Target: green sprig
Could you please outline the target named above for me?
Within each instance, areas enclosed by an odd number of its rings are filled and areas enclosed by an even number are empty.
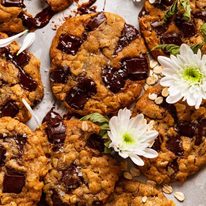
[[[167,23],[168,20],[177,13],[178,9],[178,5],[177,1],[175,1],[168,11],[165,13],[164,19],[164,23]]]
[[[205,43],[206,41],[206,23],[205,23],[201,26],[200,30],[202,35],[203,35]]]
[[[191,10],[190,1],[188,0],[180,0],[179,6],[182,11],[183,9],[183,19],[186,21],[190,21],[191,17]]]

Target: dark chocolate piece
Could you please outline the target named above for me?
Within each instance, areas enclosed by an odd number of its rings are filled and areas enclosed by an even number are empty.
[[[87,1],[87,2],[80,5],[77,9],[77,13],[81,15],[86,14],[88,14],[92,12],[96,12],[96,6],[93,6],[93,4],[98,0],[91,0]]]
[[[151,25],[157,33],[157,34],[161,35],[159,34],[162,34],[167,31],[168,27],[168,25],[158,21],[154,21],[156,22],[151,23]]]
[[[66,84],[69,76],[71,74],[70,69],[69,67],[65,67],[61,66],[63,67],[59,67],[51,72],[50,75],[50,81],[54,83],[59,83]]]
[[[160,38],[161,43],[164,44],[174,44],[179,46],[183,43],[181,37],[181,35],[176,33],[164,33]]]
[[[53,204],[53,206],[69,206],[69,204],[64,203],[61,199],[58,193],[54,190],[53,189],[53,193],[51,197]]]
[[[25,0],[2,0],[2,5],[6,7],[18,7],[25,8],[24,1]]]
[[[178,156],[182,156],[184,153],[184,151],[182,147],[182,141],[180,137],[181,136],[175,136],[171,137],[168,137],[167,145],[167,149],[174,153],[174,154]]]
[[[0,146],[0,167],[4,166],[6,158],[6,150],[1,144]]]
[[[197,18],[201,19],[206,22],[206,10],[202,11],[201,11],[194,13],[194,17]]]
[[[92,134],[87,140],[87,144],[86,145],[91,148],[97,150],[101,152],[104,152],[104,147],[105,149],[104,142],[104,141],[102,137],[96,134]]]
[[[19,113],[19,109],[15,102],[11,100],[12,101],[8,101],[0,110],[0,117],[8,116],[10,117],[14,117]]]

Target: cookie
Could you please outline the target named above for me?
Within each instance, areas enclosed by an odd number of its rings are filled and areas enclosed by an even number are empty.
[[[41,81],[40,72],[40,63],[38,59],[34,55],[27,51],[25,51],[17,56],[16,54],[19,49],[18,43],[14,42],[6,47],[0,49],[0,117],[7,116],[14,117],[18,119],[23,122],[25,122],[29,120],[31,116],[30,114],[22,102],[22,99],[25,99],[28,103],[32,107],[36,106],[41,100],[43,96],[43,86]],[[5,38],[8,36],[0,32],[0,38]]]
[[[46,176],[44,180],[45,184],[44,191],[46,194],[46,200],[49,205],[68,205],[72,206],[79,205],[99,205],[103,204],[114,190],[114,186],[118,179],[120,170],[115,160],[111,156],[103,154],[104,145],[100,140],[98,136],[100,127],[88,121],[72,120],[63,120],[59,114],[51,110],[44,119],[44,123],[41,128],[37,131],[37,135],[44,136],[45,140],[42,144],[47,155],[51,157],[51,168]]]
[[[168,55],[168,52],[164,49],[155,49],[158,45],[163,44],[173,44],[179,46],[184,43],[194,46],[202,43],[202,52],[206,54],[206,45],[204,39],[205,38],[201,30],[201,26],[205,23],[206,19],[206,12],[205,14],[206,5],[205,0],[193,0],[189,1],[191,9],[191,18],[186,21],[184,12],[179,6],[178,12],[175,6],[176,2],[175,0],[157,0],[152,4],[147,0],[146,0],[144,6],[144,7],[139,16],[140,29],[146,43],[152,55],[156,58],[160,55]],[[169,12],[167,12],[173,8],[172,10],[175,11],[173,16],[170,17]]]
[[[94,112],[98,112],[104,114],[109,114],[114,113],[123,107],[130,105],[140,94],[149,70],[147,51],[143,41],[138,32],[133,26],[126,24],[122,17],[111,13],[94,13],[67,19],[65,23],[59,28],[51,46],[50,54],[51,58],[51,65],[50,78],[52,90],[56,98],[65,104],[69,111],[84,115]]]
[[[134,114],[139,113],[143,113],[149,120],[154,120],[154,128],[160,133],[153,146],[153,147],[160,155],[154,159],[145,159],[145,166],[140,168],[145,176],[150,179],[155,181],[160,184],[175,181],[183,182],[191,175],[197,173],[206,163],[206,102],[202,103],[201,107],[197,110],[193,107],[188,106],[186,103],[181,101],[174,104],[167,104],[165,99],[162,104],[158,105],[154,101],[149,99],[149,95],[154,93],[158,96],[161,96],[162,87],[158,85],[148,90],[137,102],[134,110]]]
[[[47,2],[50,6],[53,11],[57,12],[65,9],[70,6],[73,2],[73,0],[47,0]]]
[[[120,181],[115,189],[115,193],[112,195],[109,203],[105,204],[107,206],[174,206],[176,205],[172,202],[174,201],[169,200],[164,196],[162,192],[161,192],[155,188],[153,186],[138,182],[139,181],[127,181],[124,180]]]
[[[47,170],[46,171],[47,160],[41,147],[40,148],[39,140],[41,137],[36,136],[27,126],[20,122],[9,117],[0,118],[0,205],[34,206],[40,199],[43,186],[42,177],[46,174]]]

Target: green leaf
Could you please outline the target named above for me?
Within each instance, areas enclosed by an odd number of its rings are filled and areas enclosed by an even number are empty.
[[[179,54],[180,50],[179,52],[180,48],[181,47],[174,44],[161,44],[157,46],[153,49],[151,50],[160,49],[165,50],[169,52],[170,54],[175,55]]]
[[[202,48],[204,44],[202,43],[200,44],[196,44],[191,46],[191,48],[193,51],[193,52],[197,54],[198,50]]]
[[[206,23],[205,23],[201,26],[200,30],[204,38],[205,43],[206,41]]]
[[[178,6],[177,1],[175,1],[168,11],[166,13],[164,17],[164,23],[166,23],[170,18],[170,17],[174,16],[177,12],[178,10]]]
[[[93,113],[91,114],[90,114],[81,118],[80,120],[84,120],[82,121],[87,120],[88,120],[101,126],[102,124],[107,123],[107,125],[109,121],[108,118],[107,118],[102,115],[98,113]]]
[[[190,1],[188,0],[180,0],[180,10],[183,10],[183,18],[185,21],[189,21],[191,18],[191,10]]]

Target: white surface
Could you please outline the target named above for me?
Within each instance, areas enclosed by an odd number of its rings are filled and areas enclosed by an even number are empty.
[[[42,29],[36,31],[36,41],[30,49],[41,61],[41,70],[42,80],[45,87],[45,95],[43,100],[35,110],[35,114],[42,120],[42,119],[50,108],[51,108],[55,101],[52,96],[50,90],[48,79],[49,69],[50,65],[49,54],[49,49],[53,38],[55,34],[55,31],[51,29],[55,24],[59,25],[63,22],[64,16],[69,16],[72,10],[74,10],[75,6],[72,6],[71,8],[53,17],[53,18],[47,26]],[[184,193],[186,198],[184,202],[180,203],[175,200],[178,206],[206,206],[206,170],[202,170],[199,174],[191,178],[182,185],[175,184],[174,191],[180,191]],[[132,0],[107,0],[106,4],[105,11],[117,13],[125,18],[127,22],[137,27],[138,27],[137,18],[138,14],[142,7],[142,3],[136,3],[134,4]],[[26,3],[28,7],[28,11],[34,14],[41,10],[42,6],[39,1],[35,0],[31,1],[27,0]],[[104,3],[104,0],[97,0],[98,11],[102,11]],[[35,121],[31,120],[29,123],[29,126],[34,129],[36,126]],[[172,194],[168,197],[174,199]]]

